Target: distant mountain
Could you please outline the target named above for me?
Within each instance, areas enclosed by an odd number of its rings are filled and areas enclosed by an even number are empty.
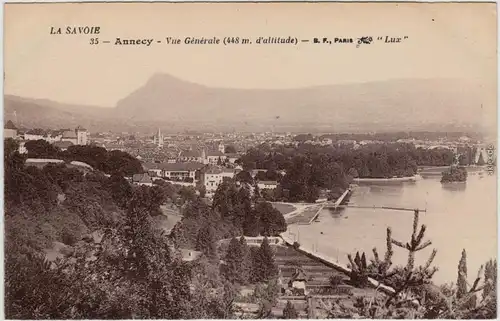
[[[107,122],[112,113],[113,108],[103,108],[87,106],[81,106],[68,104],[64,104],[44,99],[34,99],[26,98],[10,95],[4,95],[4,117],[5,121],[10,120],[14,121],[17,127],[34,128],[74,128],[79,125],[88,128],[105,128]]]
[[[208,126],[213,124],[238,126],[243,125],[253,126],[272,124],[279,126],[298,124],[332,127],[354,128],[364,124],[372,124],[372,127],[396,127],[403,129],[409,126],[423,127],[436,124],[473,125],[481,123],[481,101],[479,92],[469,84],[449,79],[413,80],[394,80],[378,82],[324,86],[294,89],[239,89],[213,88],[188,82],[163,74],[156,74],[145,85],[118,102],[116,108],[116,115],[136,120],[150,120],[154,119],[172,122],[191,122],[202,123]]]
[[[443,131],[462,130],[480,131],[484,117],[481,113],[481,95],[477,87],[468,83],[446,79],[435,79],[395,80],[365,83],[335,85],[293,89],[247,89],[213,88],[189,82],[164,74],[156,74],[146,84],[118,102],[115,108],[105,108],[65,104],[43,99],[31,99],[5,95],[5,118],[14,120],[13,114],[16,110],[19,125],[29,127],[74,127],[81,125],[95,131],[113,131],[152,132],[155,127],[168,128],[171,132],[191,129],[206,131],[219,131],[224,130],[253,131],[330,132],[351,132],[417,130]]]

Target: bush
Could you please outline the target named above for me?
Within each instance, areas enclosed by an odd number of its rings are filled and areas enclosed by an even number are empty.
[[[64,230],[61,237],[62,241],[64,244],[72,246],[73,245],[78,241],[78,237],[67,230]]]
[[[343,277],[340,275],[337,274],[330,276],[329,281],[330,286],[335,289],[336,288],[340,285],[343,284]]]
[[[286,319],[296,319],[298,318],[298,314],[293,304],[289,301],[287,301],[287,303],[284,309],[283,310],[283,318]]]

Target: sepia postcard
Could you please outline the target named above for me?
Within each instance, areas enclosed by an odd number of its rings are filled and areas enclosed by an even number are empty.
[[[497,11],[495,3],[324,2],[266,3],[88,3],[9,3],[4,5],[4,317],[10,319],[287,319],[364,318],[385,319],[495,319],[497,315]]]

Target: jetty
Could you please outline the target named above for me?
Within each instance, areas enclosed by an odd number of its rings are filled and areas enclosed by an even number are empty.
[[[317,219],[322,210],[326,207],[330,208],[334,208],[334,209],[338,208],[347,195],[352,191],[351,188],[349,188],[334,202],[325,202],[321,203],[321,204],[315,215],[312,217],[308,224],[310,224],[315,220]]]
[[[426,212],[426,209],[410,208],[400,207],[380,206],[371,206],[351,205],[337,205],[339,206],[334,206],[334,208],[353,208],[372,209],[384,209],[388,210],[405,211],[415,212],[416,211],[422,212]],[[329,208],[328,204],[324,207]]]

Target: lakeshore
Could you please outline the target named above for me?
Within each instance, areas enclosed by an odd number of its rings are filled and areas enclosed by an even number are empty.
[[[332,202],[310,203],[293,203],[276,202],[272,203],[273,207],[279,210],[283,215],[288,225],[295,224],[306,225],[310,224],[317,219],[321,211],[327,204]],[[354,188],[352,185],[350,188],[346,189],[340,197],[334,202],[332,204],[335,208],[339,206],[347,198],[348,198]]]
[[[497,255],[496,228],[496,198],[481,191],[496,187],[494,176],[472,176],[464,189],[451,189],[443,187],[437,179],[433,178],[421,180],[416,183],[404,183],[400,185],[378,185],[360,186],[353,192],[350,203],[358,206],[379,205],[403,206],[427,209],[427,213],[421,213],[421,221],[428,226],[426,237],[434,243],[417,258],[417,263],[425,262],[433,247],[439,251],[433,264],[441,269],[434,275],[437,284],[453,282],[456,277],[456,266],[460,257],[461,250],[466,248],[470,270],[475,274],[481,265]],[[411,233],[412,213],[392,210],[361,208],[345,208],[334,211],[323,209],[320,215],[321,224],[313,222],[309,225],[289,224],[287,232],[288,237],[298,241],[303,247],[328,256],[342,264],[348,264],[347,255],[358,251],[365,252],[371,257],[371,249],[376,246],[379,252],[385,252],[385,229],[389,226],[393,228],[394,237],[406,241]],[[407,258],[405,252],[396,250],[394,256],[394,265],[404,264]],[[450,230],[449,220],[454,220],[454,229]],[[481,204],[482,211],[478,213],[476,204]]]
[[[388,182],[414,182],[423,178],[419,175],[413,175],[415,176],[403,177],[382,178],[354,178],[354,183],[369,183]]]

